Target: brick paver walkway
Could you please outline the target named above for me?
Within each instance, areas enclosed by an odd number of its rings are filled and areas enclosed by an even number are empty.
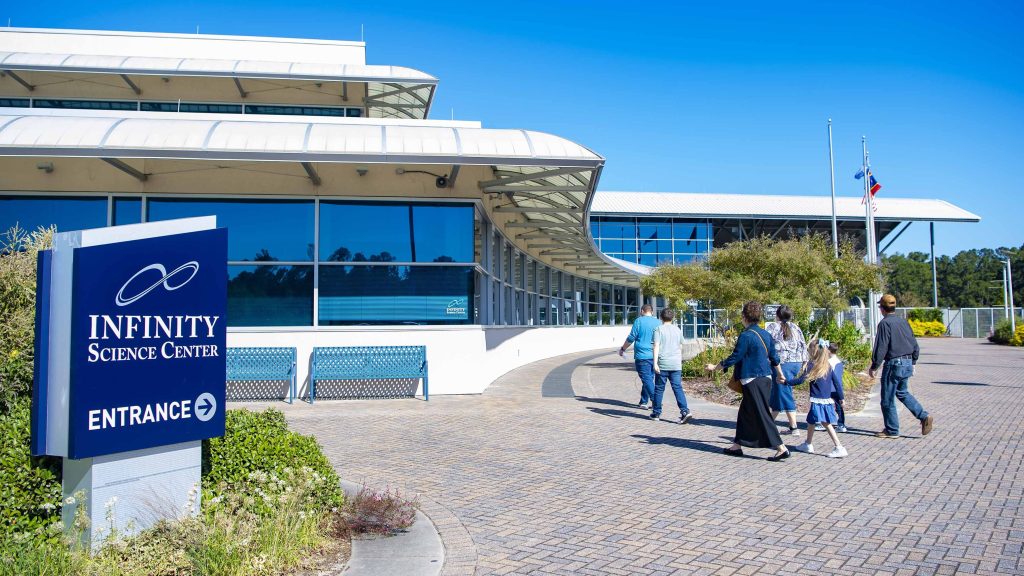
[[[403,487],[424,495],[424,512],[436,519],[449,552],[445,573],[510,574],[751,574],[755,573],[890,574],[1024,573],[1024,492],[1022,420],[1024,409],[1024,351],[967,340],[922,341],[923,354],[911,389],[936,418],[935,432],[922,439],[918,423],[902,409],[904,439],[879,440],[868,435],[882,426],[876,409],[850,419],[851,433],[842,436],[851,454],[845,461],[800,454],[782,463],[766,462],[770,450],[747,450],[752,457],[737,459],[718,454],[732,436],[735,410],[692,401],[698,420],[688,425],[651,421],[631,405],[638,400],[638,385],[630,364],[611,354],[578,354],[536,363],[506,375],[479,397],[435,397],[428,403],[414,400],[325,402],[285,409],[295,428],[317,436],[345,479]],[[570,378],[576,399],[542,394],[542,390],[559,390],[557,378]],[[826,453],[832,443],[820,432],[815,447]]]

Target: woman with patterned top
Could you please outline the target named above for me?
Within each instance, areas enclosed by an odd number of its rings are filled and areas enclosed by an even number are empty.
[[[777,321],[768,324],[765,329],[771,336],[780,359],[782,373],[786,380],[795,378],[801,371],[807,361],[807,346],[801,329],[792,320],[793,314],[790,306],[782,305],[776,311]],[[796,414],[797,407],[791,386],[786,385],[785,380],[780,380],[773,371],[769,405],[773,421],[781,411],[786,413],[790,435],[799,435]]]

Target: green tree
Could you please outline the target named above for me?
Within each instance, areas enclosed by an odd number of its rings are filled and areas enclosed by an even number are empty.
[[[887,291],[895,296],[901,306],[916,307],[925,307],[931,305],[932,282],[931,277],[931,267],[929,255],[921,252],[911,252],[905,256],[898,253],[883,258],[883,266],[885,270]]]
[[[664,296],[672,307],[691,310],[690,304],[697,301],[710,302],[713,307],[728,310],[732,320],[736,319],[744,301],[757,300],[766,303],[785,303],[792,307],[798,317],[807,318],[814,307],[836,310],[845,307],[850,296],[867,294],[869,290],[882,288],[882,268],[864,263],[863,253],[858,253],[850,243],[843,243],[838,259],[834,257],[830,239],[819,235],[809,235],[797,239],[777,240],[764,237],[735,242],[711,252],[706,263],[694,263],[680,266],[668,265],[659,267],[641,281],[645,293]]]

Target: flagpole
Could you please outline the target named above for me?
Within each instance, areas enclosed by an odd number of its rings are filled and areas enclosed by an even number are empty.
[[[832,131],[832,121],[830,117],[828,120],[828,134],[829,148],[830,170],[831,195],[832,213],[832,234],[835,259],[839,257],[838,238],[835,187],[834,162]]]
[[[862,136],[862,148],[863,158],[862,169],[863,173],[866,217],[865,216],[867,258],[869,264],[877,264],[877,255],[874,237],[874,226],[872,214],[872,202],[870,190],[869,158],[866,143],[866,136]],[[869,291],[868,322],[868,333],[870,341],[874,344],[876,329],[877,308],[875,291]]]

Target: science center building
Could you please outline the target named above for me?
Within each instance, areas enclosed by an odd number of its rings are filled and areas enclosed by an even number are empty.
[[[426,345],[432,394],[476,393],[513,367],[560,354],[618,346],[642,301],[638,277],[662,261],[688,262],[733,239],[757,233],[789,234],[821,229],[821,205],[773,200],[750,211],[751,196],[595,193],[605,159],[582,145],[539,131],[483,128],[479,122],[427,120],[438,79],[411,68],[366,64],[363,42],[198,35],[0,28],[0,228],[54,226],[63,231],[210,215],[228,230],[228,346],[295,346],[301,394],[313,346]],[[890,200],[876,218],[880,238],[913,221],[978,221],[978,217],[940,200]],[[854,234],[865,218],[858,199],[843,199],[842,221]],[[693,325],[686,335],[699,337],[706,327]]]

